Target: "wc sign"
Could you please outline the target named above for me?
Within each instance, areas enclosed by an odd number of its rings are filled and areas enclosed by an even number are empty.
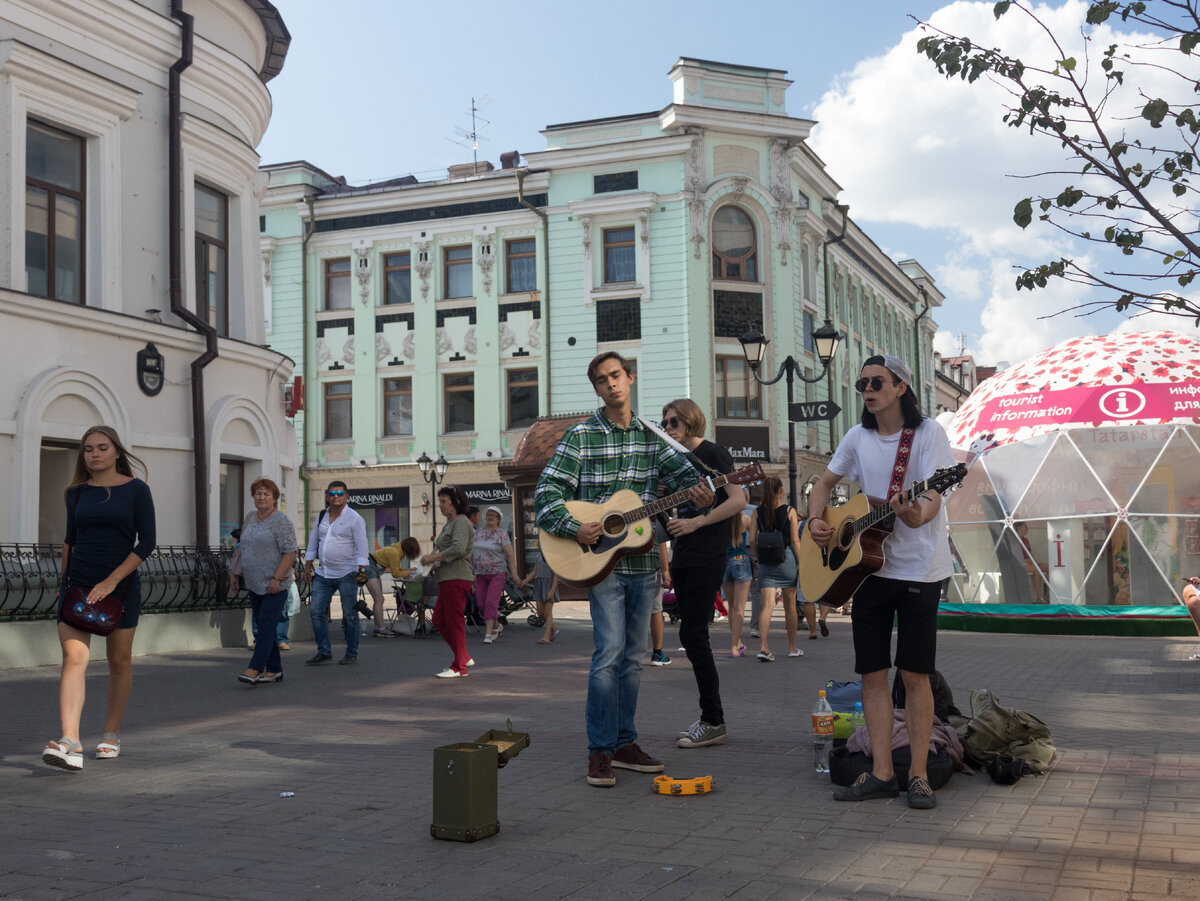
[[[1147,399],[1140,391],[1132,387],[1122,387],[1112,389],[1104,393],[1099,399],[1099,408],[1109,419],[1120,419],[1134,417],[1141,413],[1147,404]]]

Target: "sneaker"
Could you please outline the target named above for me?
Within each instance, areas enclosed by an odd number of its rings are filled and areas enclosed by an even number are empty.
[[[466,677],[469,674],[465,672],[459,672],[450,668],[446,668],[436,674],[436,677],[446,679]]]
[[[613,760],[612,756],[602,751],[598,751],[590,755],[588,762],[587,782],[591,785],[602,787],[610,787],[616,785],[616,778],[612,766]]]
[[[834,791],[833,798],[838,801],[860,801],[879,798],[893,798],[899,795],[898,783],[895,775],[886,781],[880,780],[870,773],[863,773],[850,786],[842,787]]]
[[[927,781],[920,777],[914,777],[909,779],[907,790],[907,800],[909,808],[920,809],[931,809],[936,807],[937,803],[936,796]]]
[[[329,655],[317,652],[314,656],[306,660],[305,663],[310,666],[319,665],[326,663],[332,659],[332,655]]]
[[[372,632],[374,637],[389,638],[395,637],[395,633],[388,629],[376,629]]]
[[[653,651],[650,663],[654,666],[664,666],[672,664],[671,658],[666,653],[661,650]]]
[[[756,639],[760,637],[759,631],[756,627],[751,629],[751,637]]]
[[[504,630],[504,626],[502,622],[497,621],[493,633],[493,638],[498,638]]]
[[[698,719],[686,729],[677,733],[677,739],[686,738],[702,724],[702,720]]]
[[[277,645],[280,651],[287,651],[291,649],[289,643],[285,641],[279,641]]]
[[[483,643],[488,644],[492,644],[494,641],[494,636],[490,633],[485,635],[483,639]]]
[[[475,666],[475,662],[473,658],[469,658],[467,664],[468,667],[472,667]]]
[[[687,735],[677,739],[677,746],[681,748],[700,748],[725,742],[726,736],[726,728],[724,724],[712,725],[699,720],[689,730]]]
[[[818,623],[820,632],[823,637],[829,637],[830,633],[827,623],[823,619]]]
[[[338,661],[339,665],[351,665],[356,664],[357,660],[356,656],[345,656]]]
[[[651,757],[635,743],[630,743],[619,749],[612,755],[611,762],[613,767],[627,769],[647,773],[661,773],[664,769],[664,763]]]

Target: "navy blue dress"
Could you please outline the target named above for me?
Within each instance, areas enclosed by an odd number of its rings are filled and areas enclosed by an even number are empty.
[[[106,579],[132,552],[144,560],[154,551],[156,540],[155,513],[149,486],[143,481],[135,478],[123,485],[103,487],[84,484],[68,490],[66,497],[68,521],[65,543],[71,547],[68,563],[70,585],[91,586]],[[124,614],[117,628],[132,628],[137,625],[141,604],[139,575],[136,570],[120,583],[116,591],[124,600]],[[61,596],[58,617],[61,622]]]

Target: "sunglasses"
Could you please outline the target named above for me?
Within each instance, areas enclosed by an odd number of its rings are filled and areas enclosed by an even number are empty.
[[[332,497],[343,497],[346,493],[344,490],[336,489],[334,490],[330,490],[326,493]]]
[[[880,391],[884,384],[884,378],[877,376],[869,378],[859,378],[854,384],[855,391],[861,394],[865,392],[868,388],[872,391]]]
[[[672,416],[668,419],[663,419],[659,426],[665,429],[669,427],[670,428],[677,429],[681,427],[682,423],[677,417]]]

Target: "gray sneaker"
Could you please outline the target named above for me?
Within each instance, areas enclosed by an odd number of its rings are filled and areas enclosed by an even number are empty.
[[[687,738],[692,732],[700,726],[702,721],[699,718],[686,729],[677,733],[677,739]]]
[[[681,748],[699,748],[717,744],[724,742],[726,738],[726,728],[725,724],[713,725],[698,720],[691,728],[687,734],[677,740],[677,746]]]

